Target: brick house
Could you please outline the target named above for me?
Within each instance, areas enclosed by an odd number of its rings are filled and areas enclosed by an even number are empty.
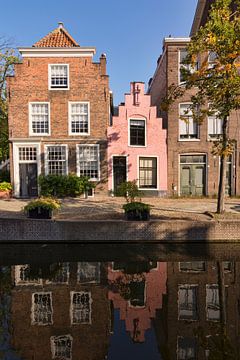
[[[186,54],[186,47],[191,38],[171,38],[164,38],[163,45],[163,51],[157,63],[157,67],[154,76],[150,81],[148,91],[151,96],[153,106],[158,106],[159,114],[164,118],[164,125],[167,130],[168,162],[168,193],[171,195],[189,195],[196,196],[217,194],[218,189],[219,167],[220,162],[218,156],[213,156],[211,152],[213,143],[222,133],[222,123],[216,114],[205,119],[202,124],[198,124],[194,121],[191,112],[187,110],[190,103],[190,96],[194,94],[194,89],[186,91],[182,98],[177,99],[168,113],[160,111],[160,105],[162,100],[167,93],[168,86],[172,84],[184,84],[182,80],[180,71],[181,67],[186,66],[182,63]],[[229,128],[229,137],[236,140],[236,144],[235,151],[228,160],[227,169],[226,194],[231,195],[240,195],[240,187],[239,183],[240,173],[239,160],[240,148],[239,127],[238,123],[239,119],[239,113],[235,111],[231,113]],[[209,67],[213,59],[209,55]],[[185,117],[187,121],[182,118]]]
[[[109,121],[109,112],[110,100],[108,75],[106,75],[106,55],[101,55],[99,63],[93,63],[93,57],[96,51],[94,47],[83,47],[77,44],[60,22],[58,28],[51,32],[31,47],[18,48],[22,58],[22,63],[15,65],[15,75],[8,79],[9,126],[11,173],[15,197],[29,197],[38,195],[37,176],[41,174],[54,174],[63,175],[71,173],[87,176],[93,181],[97,183],[96,192],[107,190],[107,160],[106,156],[107,138],[107,128]]]
[[[138,180],[138,187],[148,195],[162,195],[166,193],[167,189],[167,162],[166,131],[162,127],[162,119],[156,116],[156,106],[151,106],[151,96],[144,93],[144,83],[140,82],[132,82],[130,88],[130,94],[125,94],[125,102],[119,105],[118,110],[118,115],[112,117],[112,121],[108,129],[108,154],[109,174],[108,181],[109,191],[116,191],[120,183],[127,180]]]

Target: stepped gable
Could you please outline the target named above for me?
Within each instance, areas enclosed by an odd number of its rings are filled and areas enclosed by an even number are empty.
[[[33,45],[33,47],[41,47],[48,48],[46,47],[52,48],[56,47],[57,48],[65,48],[80,47],[80,46],[71,36],[64,27],[62,22],[58,22],[58,28],[55,29]]]

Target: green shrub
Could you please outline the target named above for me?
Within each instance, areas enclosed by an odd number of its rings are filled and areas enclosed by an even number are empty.
[[[12,189],[12,185],[8,182],[1,182],[0,185],[0,191],[11,191]]]
[[[49,197],[41,197],[31,201],[24,207],[24,211],[27,212],[27,211],[35,209],[39,207],[49,210],[59,210],[61,206],[61,203],[56,199]]]
[[[120,196],[124,196],[128,204],[129,203],[135,202],[137,197],[140,198],[141,194],[141,192],[138,188],[137,184],[137,180],[132,180],[134,181],[128,181],[121,183],[117,190],[117,195]]]
[[[130,202],[128,203],[123,205],[123,208],[127,214],[127,212],[136,211],[140,211],[138,212],[145,211],[149,211],[150,209],[150,205],[140,202]]]
[[[82,177],[84,176],[79,177],[73,173],[68,175],[49,175],[43,176],[45,175],[39,175],[38,182],[40,186],[40,192],[42,196],[68,197],[73,197],[78,196],[82,194],[95,186],[89,179],[88,177]]]

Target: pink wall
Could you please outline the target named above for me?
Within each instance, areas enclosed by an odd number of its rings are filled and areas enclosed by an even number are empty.
[[[158,172],[158,177],[157,181],[158,185],[157,191],[167,192],[167,158],[166,135],[166,130],[162,130],[162,119],[157,117],[156,111],[156,107],[150,105],[151,100],[150,95],[144,94],[144,83],[140,82],[131,83],[131,94],[125,94],[125,105],[119,105],[119,116],[113,116],[113,125],[108,127],[108,154],[109,174],[108,178],[109,190],[113,189],[112,156],[127,156],[127,180],[131,180],[138,179],[138,156],[146,156],[158,157],[158,164],[157,168]],[[129,119],[146,119],[146,146],[129,146]],[[135,89],[138,89],[139,93],[136,95]]]

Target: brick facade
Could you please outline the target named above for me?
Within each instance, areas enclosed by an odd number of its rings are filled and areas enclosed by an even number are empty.
[[[23,56],[23,62],[15,65],[15,76],[8,79],[9,113],[9,130],[11,153],[11,172],[15,195],[20,196],[18,147],[34,144],[38,144],[38,175],[45,172],[46,165],[45,160],[45,145],[67,144],[68,173],[76,173],[77,169],[76,160],[76,145],[91,144],[99,144],[100,174],[96,192],[107,189],[107,159],[106,155],[107,137],[107,128],[109,120],[109,108],[110,100],[108,75],[106,75],[106,56],[102,55],[99,63],[93,63],[92,58],[95,52],[95,48],[82,48],[78,46],[70,47],[68,42],[68,47],[54,48],[52,41],[49,49],[36,44],[31,48],[19,49]],[[87,135],[79,133],[72,135],[69,129],[69,106],[70,102],[84,102],[89,103],[88,118],[90,130]],[[41,102],[48,103],[49,115],[49,134],[31,134],[30,107],[31,102],[36,103]],[[67,64],[69,71],[69,89],[49,89],[49,64]]]

